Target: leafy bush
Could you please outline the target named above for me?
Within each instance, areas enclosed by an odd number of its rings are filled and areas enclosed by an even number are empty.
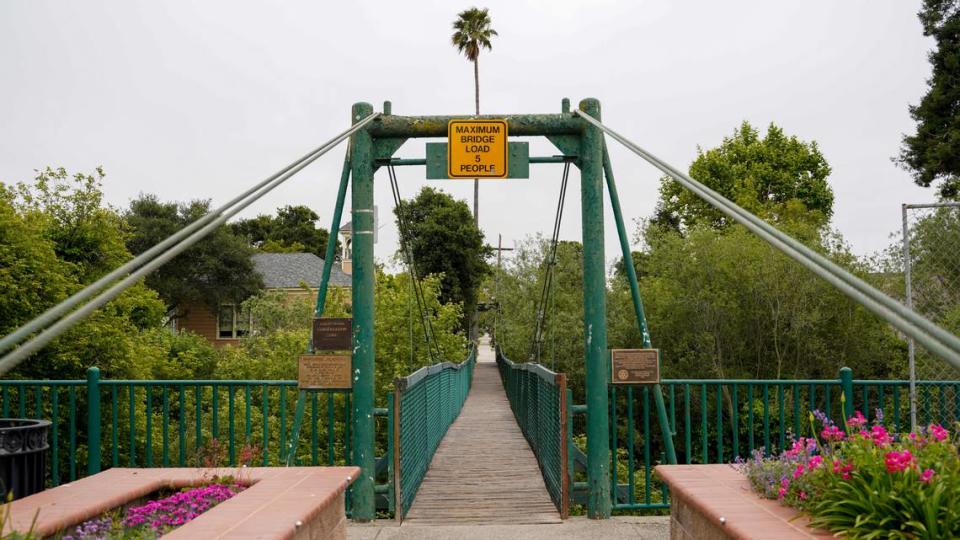
[[[767,498],[775,498],[808,514],[814,527],[823,528],[847,538],[860,539],[880,538],[929,539],[960,537],[960,459],[956,439],[942,425],[934,424],[907,435],[893,434],[884,427],[880,410],[871,426],[859,410],[840,427],[820,412],[810,414],[811,429],[817,417],[820,426],[819,437],[801,438],[778,457],[764,459],[761,450],[741,466],[756,492]]]

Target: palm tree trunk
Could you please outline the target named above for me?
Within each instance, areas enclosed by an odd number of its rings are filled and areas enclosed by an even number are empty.
[[[477,338],[477,329],[478,313],[476,305],[470,315],[468,324],[469,328],[468,333],[472,342],[476,342]],[[473,60],[474,65],[475,87],[475,114],[479,116],[480,112],[479,103],[479,79],[478,62],[479,56]],[[474,213],[475,226],[479,229],[478,197],[479,193],[479,181],[476,177],[474,180]]]
[[[479,98],[479,85],[478,62],[479,58],[477,58],[473,61],[474,65],[475,85],[475,107],[476,115],[480,115]]]
[[[473,60],[474,65],[475,85],[475,114],[480,115],[479,100],[479,86],[478,63],[478,57]],[[475,226],[479,227],[478,214],[478,205],[479,183],[478,179],[475,178],[474,183],[474,192],[473,211],[475,223]]]

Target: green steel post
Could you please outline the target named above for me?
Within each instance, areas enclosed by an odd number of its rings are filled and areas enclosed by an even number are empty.
[[[337,198],[327,244],[323,269],[315,306],[315,317],[322,316],[325,306],[330,274],[336,253],[337,236],[339,231],[346,192],[349,182],[351,167],[351,152],[348,146],[343,165]],[[312,338],[308,346],[311,351],[313,349]]]
[[[395,447],[394,426],[395,406],[394,393],[390,391],[387,395],[387,454],[385,458],[387,461],[387,495],[388,511],[392,512],[396,512],[396,495],[395,468],[396,464],[394,459]]]
[[[615,218],[624,264],[631,290],[631,295],[644,347],[651,348],[652,344],[640,294],[637,275],[633,264],[630,248],[612,168],[612,163],[605,142],[603,142],[603,168],[612,209]],[[656,384],[653,389],[654,397],[668,464],[677,464],[672,432],[668,421],[668,417],[660,385]]]
[[[100,380],[100,370],[96,367],[91,367],[86,371],[87,379],[88,428],[88,474],[92,475],[100,472],[101,468],[101,405],[99,384]],[[71,460],[74,455],[71,451]]]
[[[842,396],[844,400],[842,413],[844,418],[849,418],[853,416],[854,409],[853,402],[853,377],[852,370],[847,367],[841,368],[839,373]]]
[[[352,445],[352,464],[361,468],[361,474],[351,488],[352,516],[355,521],[364,522],[373,520],[375,516],[374,476],[375,472],[374,437],[374,343],[374,278],[375,270],[373,254],[374,218],[373,191],[373,140],[368,130],[360,130],[351,137],[352,201],[353,252],[352,293],[353,321],[353,349],[352,366],[353,372]],[[352,116],[355,123],[373,113],[373,107],[367,103],[358,103],[353,106]]]
[[[295,457],[306,405],[306,390],[300,390],[298,394],[298,398],[296,403],[294,423],[291,436],[287,442],[287,446],[283,452],[283,458],[287,467],[294,464]]]
[[[575,457],[573,437],[573,428],[574,418],[572,389],[567,389],[565,398],[566,400],[567,415],[565,444],[567,448],[567,471],[569,486],[568,495],[572,495],[573,487],[575,476],[575,465],[574,461]]]
[[[604,247],[603,206],[603,179],[602,134],[598,128],[588,125],[583,128],[580,145],[583,259],[583,277],[586,377],[588,484],[588,517],[595,519],[606,519],[610,517],[611,509],[610,487],[609,409],[607,386],[609,378],[606,326],[606,281]],[[588,98],[580,102],[580,110],[597,120],[601,118],[599,100]]]

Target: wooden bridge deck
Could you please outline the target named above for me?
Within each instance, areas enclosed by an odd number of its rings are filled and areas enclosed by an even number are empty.
[[[561,523],[560,515],[549,497],[536,459],[516,422],[503,389],[493,353],[487,342],[481,342],[472,388],[459,417],[451,426],[435,454],[410,510],[404,521],[413,525],[533,524],[543,523]]]

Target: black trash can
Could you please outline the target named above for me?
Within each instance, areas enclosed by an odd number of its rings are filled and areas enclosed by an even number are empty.
[[[44,420],[20,419],[0,419],[0,487],[3,491],[3,500],[7,498],[12,490],[14,500],[42,491],[45,487],[45,477],[48,447],[48,434],[51,422]]]

